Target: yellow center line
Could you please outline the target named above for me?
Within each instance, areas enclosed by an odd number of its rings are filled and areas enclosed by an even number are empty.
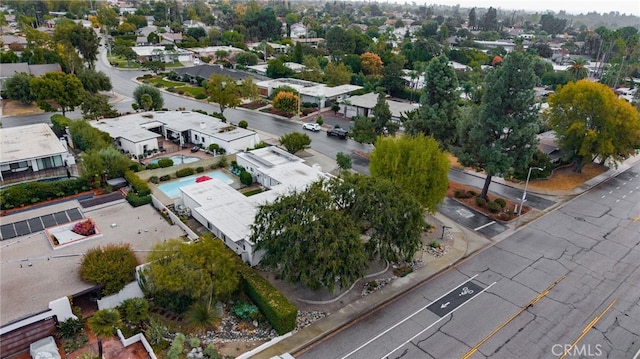
[[[562,276],[548,287],[525,306],[523,307],[485,337],[481,341],[465,354],[460,358],[465,359],[470,358],[478,349],[482,345],[487,341],[494,335],[508,324],[514,319],[527,309],[532,306],[549,293],[549,291],[565,278],[567,276]]]
[[[634,223],[640,220],[640,215],[639,215],[633,219],[633,221]]]
[[[616,303],[617,299],[614,299],[604,310],[601,314],[597,315],[582,331],[581,335],[572,343],[570,347],[566,349],[562,355],[557,358],[563,359],[575,346],[597,323],[613,306]]]

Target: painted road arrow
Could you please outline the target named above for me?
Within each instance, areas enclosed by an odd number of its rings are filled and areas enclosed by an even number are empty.
[[[469,300],[481,293],[484,287],[470,280],[469,280],[448,293],[448,294],[431,304],[426,308],[442,318]]]

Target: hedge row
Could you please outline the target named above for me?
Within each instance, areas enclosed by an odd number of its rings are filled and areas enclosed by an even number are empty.
[[[146,196],[151,194],[151,190],[145,181],[141,180],[133,171],[126,171],[124,176],[127,181],[131,186],[138,196]]]
[[[13,185],[0,191],[0,206],[3,210],[15,208],[24,205],[29,205],[50,199],[63,197],[90,190],[87,180],[83,179],[69,179],[52,182],[31,182],[23,184]]]
[[[132,192],[129,192],[126,197],[126,199],[132,207],[138,207],[144,205],[149,204],[153,201],[150,195],[140,196]]]
[[[266,280],[251,268],[245,265],[240,265],[240,273],[243,279],[243,288],[246,294],[250,297],[254,304],[258,306],[269,322],[280,336],[295,329],[296,325],[297,309],[294,305]]]

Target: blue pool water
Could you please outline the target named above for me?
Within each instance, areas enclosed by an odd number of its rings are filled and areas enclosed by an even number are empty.
[[[200,160],[200,158],[196,157],[185,156],[177,155],[173,155],[175,156],[167,157],[172,160],[174,165],[179,165],[185,163],[190,163],[195,162]],[[150,163],[156,163],[163,158],[158,158],[147,162]]]
[[[180,198],[180,192],[179,188],[183,186],[190,185],[196,183],[196,178],[203,176],[207,176],[211,178],[215,178],[220,180],[227,184],[233,184],[233,179],[223,172],[219,171],[213,171],[211,172],[201,173],[179,179],[168,183],[160,184],[158,187],[162,192],[170,198]]]

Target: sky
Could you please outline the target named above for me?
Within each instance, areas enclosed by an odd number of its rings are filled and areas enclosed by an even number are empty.
[[[529,0],[525,1],[517,0],[423,0],[416,0],[416,4],[424,3],[428,5],[432,4],[447,5],[453,6],[458,5],[465,8],[478,7],[487,8],[491,6],[495,8],[500,8],[506,10],[516,10],[521,9],[529,11],[536,11],[542,13],[551,10],[557,13],[561,10],[566,10],[567,13],[574,14],[586,13],[594,11],[601,13],[608,13],[612,11],[617,11],[623,14],[631,14],[636,16],[640,16],[640,0],[571,0],[567,1],[557,0]],[[413,1],[406,1],[410,3]]]

